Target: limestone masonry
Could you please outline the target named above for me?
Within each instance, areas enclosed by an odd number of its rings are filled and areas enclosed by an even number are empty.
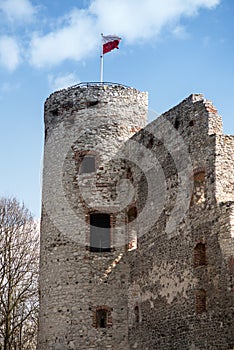
[[[199,94],[193,94],[147,125],[148,94],[117,84],[104,84],[86,83],[52,93],[45,103],[45,138],[41,229],[40,294],[40,309],[38,350],[89,350],[93,349],[134,350],[234,350],[234,136],[224,135],[222,129],[222,120],[212,103]]]

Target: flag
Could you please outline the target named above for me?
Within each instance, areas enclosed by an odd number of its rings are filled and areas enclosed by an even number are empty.
[[[102,34],[103,48],[103,54],[107,53],[111,51],[116,48],[117,50],[121,39],[120,37],[114,36],[108,35],[110,36],[103,36]]]

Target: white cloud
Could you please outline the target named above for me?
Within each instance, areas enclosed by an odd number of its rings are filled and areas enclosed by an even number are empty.
[[[47,65],[55,65],[67,59],[72,59],[78,61],[88,56],[97,44],[98,42],[98,37],[95,30],[95,24],[92,18],[88,15],[86,11],[74,10],[69,16],[66,22],[69,21],[69,24],[62,27],[55,31],[43,36],[35,34],[31,44],[31,63],[36,66],[39,67]]]
[[[0,0],[0,9],[8,19],[8,20],[13,21],[20,21],[24,22],[27,21],[31,21],[35,12],[35,8],[34,8],[29,0]]]
[[[180,24],[181,17],[195,16],[201,8],[211,9],[218,5],[221,0],[120,0],[93,0],[88,8],[84,10],[73,10],[61,26],[61,19],[58,18],[59,28],[45,35],[34,34],[31,44],[31,64],[38,67],[58,64],[67,59],[79,61],[85,58],[91,53],[98,49],[98,45],[101,31],[105,34],[117,34],[127,41],[132,44],[138,41],[154,40],[158,38],[164,28],[168,28],[177,36],[185,35],[186,31]]]
[[[52,90],[54,91],[69,87],[70,86],[80,83],[80,81],[75,74],[71,73],[67,73],[69,74],[61,75],[57,76],[57,77],[53,75],[49,75],[48,80],[49,78],[49,83],[51,87]]]
[[[145,40],[157,37],[162,29],[167,25],[173,22],[178,22],[181,17],[196,15],[200,8],[211,8],[217,5],[221,0],[144,0],[111,0],[111,6],[109,6],[110,0],[94,0],[90,6],[90,10],[96,17],[99,24],[103,29],[104,33],[109,31],[123,35],[128,41],[133,42],[140,39]]]
[[[12,71],[19,65],[20,61],[20,50],[19,46],[17,42],[14,38],[7,36],[3,36],[1,37],[0,38],[0,65],[1,65],[10,71]]]

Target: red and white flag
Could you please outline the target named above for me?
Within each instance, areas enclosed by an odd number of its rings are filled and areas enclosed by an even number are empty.
[[[118,46],[121,40],[121,38],[116,36],[110,36],[112,35],[104,36],[102,34],[103,50],[103,54],[105,54],[111,51],[116,48],[116,49],[120,49],[119,48]]]

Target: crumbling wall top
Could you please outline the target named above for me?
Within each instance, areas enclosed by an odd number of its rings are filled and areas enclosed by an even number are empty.
[[[111,118],[116,120],[117,123],[121,123],[121,120],[125,119],[134,118],[140,128],[145,127],[148,107],[148,96],[146,92],[141,92],[133,88],[118,84],[112,83],[83,83],[52,93],[46,100],[44,108],[44,113],[45,125],[50,128],[54,128],[62,122],[72,118],[79,118],[82,120],[89,118],[90,122],[99,118],[105,118],[106,122],[110,121]]]
[[[177,129],[179,133],[185,135],[187,132],[191,136],[191,127],[196,126],[196,133],[203,135],[209,135],[216,134],[221,135],[223,134],[222,119],[211,101],[206,99],[203,94],[192,94],[181,102],[167,111],[162,114],[158,119],[162,118],[166,119]]]

